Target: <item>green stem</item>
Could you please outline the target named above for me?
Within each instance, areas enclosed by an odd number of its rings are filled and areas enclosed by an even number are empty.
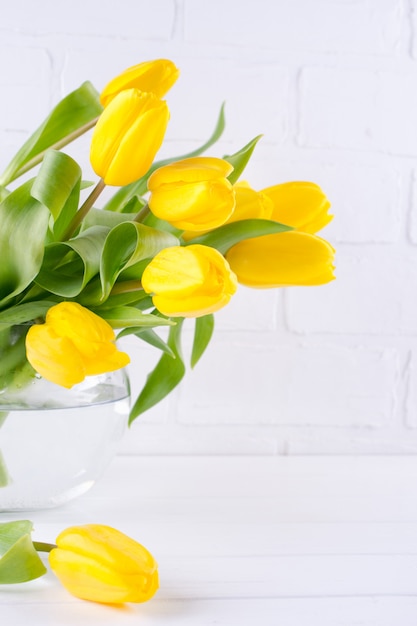
[[[92,207],[95,201],[99,197],[105,186],[105,182],[101,178],[97,184],[73,218],[62,238],[63,242],[64,241],[68,240],[74,233],[80,225],[84,218]]]
[[[142,207],[142,208],[136,215],[133,219],[133,221],[140,223],[142,223],[150,213],[149,205],[147,204]]]
[[[53,149],[58,150],[67,145],[76,139],[95,126],[99,118],[97,117],[74,131],[44,150],[28,161],[10,177],[6,177],[4,172],[0,179],[0,183],[3,188],[31,169],[41,162],[47,150]]]
[[[125,281],[115,284],[112,289],[109,295],[116,295],[124,293],[129,293],[141,290],[143,291],[142,283],[138,280],[131,280],[129,281]]]
[[[34,548],[39,552],[45,552],[50,553],[54,548],[58,547],[54,544],[53,544],[42,542],[38,542],[34,541],[33,544]]]

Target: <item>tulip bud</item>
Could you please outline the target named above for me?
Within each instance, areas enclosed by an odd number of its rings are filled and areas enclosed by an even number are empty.
[[[100,97],[101,104],[106,107],[113,98],[121,91],[131,88],[139,89],[140,91],[152,93],[159,98],[163,97],[176,81],[179,75],[179,70],[172,61],[164,59],[159,59],[151,61],[143,62],[134,66],[130,67],[110,81],[102,91]]]
[[[234,169],[226,160],[210,157],[197,157],[182,160],[160,168],[151,175],[148,181],[148,188],[151,193],[149,200],[149,207],[153,214],[182,230],[203,231],[212,229],[225,223],[232,213],[235,205],[235,196],[233,188],[227,177]]]
[[[237,276],[239,283],[254,288],[271,288],[291,286],[303,286],[324,284],[334,279],[334,249],[328,242],[314,235],[296,231],[290,231],[245,240],[238,243],[227,252],[226,257],[232,269]]]
[[[199,317],[218,310],[227,304],[237,288],[236,278],[224,257],[215,249],[207,246],[199,245],[191,245],[186,247],[176,246],[164,249],[156,255],[145,269],[142,278],[142,286],[146,292],[152,294],[152,299],[155,307],[166,316]]]
[[[56,541],[57,547],[50,552],[49,561],[51,568],[65,588],[72,594],[81,599],[104,603],[145,602],[155,594],[159,585],[157,563],[147,549],[119,531],[107,526],[92,524],[71,527],[60,533]]]
[[[263,194],[272,201],[273,207],[272,213],[270,219],[291,226],[300,231],[311,233],[315,233],[319,231],[333,219],[333,216],[328,214],[330,203],[326,196],[318,185],[308,182],[288,182],[290,183],[279,184],[262,190]]]
[[[64,387],[69,388],[83,380],[87,375],[95,375],[119,369],[126,366],[130,360],[127,354],[118,350],[115,344],[115,335],[113,330],[107,322],[86,308],[75,302],[62,302],[52,307],[48,310],[44,324],[35,324],[29,328],[26,338],[26,347],[27,359],[34,369],[43,377],[48,380]]]
[[[94,130],[91,144],[90,157],[92,166],[96,174],[102,178],[107,185],[123,186],[135,181],[145,174],[151,166],[155,156],[162,143],[169,118],[169,112],[166,102],[161,100],[151,93],[142,92],[136,89],[127,89],[116,95],[102,113]]]

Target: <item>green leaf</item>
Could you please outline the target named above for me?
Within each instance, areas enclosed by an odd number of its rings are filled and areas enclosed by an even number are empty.
[[[194,367],[202,356],[208,345],[212,336],[214,329],[214,316],[210,314],[205,316],[200,317],[195,319],[195,327],[194,338],[191,357],[191,367]]]
[[[44,252],[44,243],[48,225],[49,211],[45,206],[32,197],[30,193],[32,181],[28,181],[8,195],[0,204],[0,249],[1,253],[0,272],[0,306],[5,305],[9,299],[23,291],[37,275],[41,266]]]
[[[234,222],[224,225],[205,234],[187,241],[185,245],[198,244],[206,245],[215,248],[224,254],[233,246],[243,240],[270,234],[279,233],[293,230],[293,227],[269,220],[261,219],[249,219]]]
[[[219,140],[225,128],[224,102],[223,102],[213,133],[205,143],[195,150],[180,156],[162,160],[154,163],[146,175],[137,181],[126,186],[117,191],[104,207],[105,210],[121,212],[131,199],[136,197],[141,203],[141,197],[147,192],[147,181],[152,172],[161,167],[170,163],[187,158],[191,158],[202,154]]]
[[[117,337],[118,339],[125,336],[133,334],[142,340],[156,348],[161,350],[169,355],[170,357],[175,358],[175,354],[168,344],[154,331],[152,329],[146,328],[145,329],[133,327],[122,330]]]
[[[259,135],[247,144],[240,150],[232,155],[225,155],[223,158],[231,164],[234,168],[233,172],[229,175],[228,180],[233,184],[237,181],[245,168],[251,156],[258,141],[261,139],[262,135]]]
[[[107,298],[121,272],[142,260],[153,257],[161,250],[167,247],[179,245],[178,239],[169,233],[151,228],[135,222],[124,222],[113,228],[108,235],[103,250],[100,270],[103,292],[103,299]]]
[[[26,582],[37,578],[45,574],[47,570],[35,549],[31,540],[32,522],[24,520],[5,523],[0,523],[0,584],[12,584]]]
[[[0,178],[0,185],[5,186],[35,165],[40,162],[45,151],[52,147],[58,149],[62,147],[84,132],[93,125],[96,119],[101,113],[103,109],[99,101],[99,95],[91,83],[87,81],[60,101],[41,125],[25,143],[13,158]]]
[[[136,213],[131,214],[125,213],[117,213],[103,210],[92,207],[88,212],[82,223],[82,231],[92,226],[100,225],[101,226],[105,226],[109,228],[113,228],[119,224],[128,221],[133,221]]]
[[[46,248],[44,262],[35,282],[44,289],[54,294],[67,298],[76,297],[93,277],[99,273],[101,255],[109,229],[103,226],[93,226],[69,241],[51,243]],[[67,262],[64,261],[68,253],[73,253]]]
[[[42,164],[31,189],[31,195],[49,209],[54,219],[54,225],[53,230],[55,238],[59,240],[67,228],[78,208],[81,182],[81,168],[73,159],[64,153],[53,150],[48,150],[45,155]]]
[[[118,306],[111,309],[104,307],[91,308],[91,310],[104,319],[114,328],[137,327],[171,326],[176,324],[176,322],[170,320],[153,314],[146,314],[134,307],[125,305],[127,306]]]
[[[168,345],[176,358],[164,353],[153,370],[148,376],[147,380],[132,409],[129,418],[129,425],[141,414],[155,405],[168,395],[180,382],[184,376],[185,372],[185,366],[182,359],[180,342],[183,319],[178,318],[177,325],[170,328],[168,340]]]
[[[43,300],[41,301],[36,301],[18,305],[0,312],[0,323],[1,327],[11,325],[22,324],[36,319],[37,318],[44,318],[46,313],[50,307],[56,305],[57,301]]]

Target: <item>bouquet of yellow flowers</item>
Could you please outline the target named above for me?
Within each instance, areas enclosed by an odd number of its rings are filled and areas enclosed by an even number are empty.
[[[258,136],[231,156],[203,156],[220,137],[224,128],[223,109],[210,139],[198,149],[185,156],[154,162],[163,141],[169,119],[169,108],[163,97],[180,75],[172,61],[161,59],[134,65],[115,78],[99,94],[89,81],[62,99],[13,158],[0,177],[0,350],[13,326],[25,323],[24,330],[1,360],[0,388],[6,388],[17,374],[44,378],[69,389],[89,376],[122,368],[129,363],[129,356],[117,348],[115,338],[131,334],[160,350],[162,355],[131,408],[130,421],[165,397],[181,381],[186,369],[181,353],[181,330],[184,318],[196,318],[191,363],[194,367],[209,343],[214,328],[213,313],[228,304],[240,283],[255,288],[274,288],[292,285],[320,285],[333,279],[334,248],[315,233],[330,221],[329,202],[317,184],[302,182],[283,183],[258,191],[239,179],[257,144]],[[95,184],[84,180],[81,168],[62,148],[92,128],[90,163],[99,180]],[[94,205],[105,186],[117,188],[101,209]],[[37,165],[36,175],[10,190],[11,184]],[[168,326],[167,340],[162,338],[154,329]],[[87,187],[93,188],[84,201],[79,201]]]

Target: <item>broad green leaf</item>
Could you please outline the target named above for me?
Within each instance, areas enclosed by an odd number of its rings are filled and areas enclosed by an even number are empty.
[[[233,246],[243,240],[270,234],[279,233],[293,230],[294,228],[277,222],[263,219],[249,219],[234,222],[222,226],[209,232],[186,242],[186,245],[197,244],[206,245],[215,248],[224,254]]]
[[[26,582],[37,578],[45,574],[47,570],[35,549],[31,540],[32,522],[24,520],[9,522],[0,524],[0,584],[12,584]]]
[[[81,304],[88,307],[114,308],[116,306],[129,304],[137,306],[143,300],[149,298],[143,290],[136,279],[134,280],[135,288],[133,289],[130,281],[125,282],[119,281],[116,286],[116,292],[111,294],[103,303],[102,296],[102,290],[100,278],[98,276],[91,280],[82,292],[77,296],[76,300]],[[152,307],[152,304],[146,308]]]
[[[113,328],[138,327],[172,326],[176,324],[176,322],[170,320],[153,314],[146,314],[134,307],[126,305],[127,306],[118,306],[111,309],[104,307],[91,308],[91,310],[107,321]]]
[[[179,245],[178,239],[169,233],[150,228],[136,222],[124,222],[113,228],[108,235],[103,250],[100,270],[103,292],[103,299],[107,298],[121,272],[142,260],[152,257],[161,250],[167,247]]]
[[[133,221],[136,214],[120,213],[112,212],[92,207],[88,212],[82,223],[82,230],[98,225],[112,228],[123,222],[129,221]]]
[[[109,229],[103,226],[93,226],[69,241],[51,243],[46,247],[44,262],[35,282],[44,289],[61,297],[70,298],[76,297],[93,277],[99,273],[101,255]],[[65,260],[68,254],[72,252],[68,261]]]
[[[171,357],[175,358],[175,355],[173,351],[163,339],[154,331],[152,329],[146,328],[145,329],[133,327],[122,330],[117,337],[118,339],[125,336],[133,334],[138,337],[138,338],[168,354]]]
[[[44,318],[46,313],[50,307],[56,305],[57,301],[43,300],[39,301],[30,302],[18,305],[0,312],[0,329],[5,326],[21,324],[40,318]]]
[[[99,94],[91,83],[87,81],[60,101],[40,126],[19,150],[0,177],[0,186],[6,186],[14,180],[39,162],[48,148],[61,148],[93,126],[96,119],[101,113],[103,109],[99,101]]]
[[[53,233],[56,239],[60,239],[77,210],[79,202],[81,179],[81,168],[73,159],[64,153],[53,150],[47,150],[38,173],[34,181],[30,194],[49,209],[54,219]]]
[[[146,382],[131,411],[129,419],[129,425],[141,414],[155,405],[168,395],[180,382],[184,376],[186,370],[182,359],[180,342],[183,319],[178,318],[177,325],[170,328],[168,340],[168,345],[174,354],[174,358],[167,354],[163,354],[156,366],[148,376]]]
[[[191,367],[195,366],[203,354],[209,343],[214,330],[214,316],[210,314],[195,319],[195,327],[194,338],[191,357]]]
[[[42,263],[44,251],[44,243],[48,225],[49,211],[46,207],[31,196],[30,192],[32,181],[28,181],[8,195],[0,204],[0,249],[1,253],[0,266],[0,307],[4,305],[14,296],[19,294],[31,283],[38,273]]]
[[[147,190],[147,181],[152,172],[163,166],[176,161],[201,155],[219,140],[225,128],[224,104],[223,103],[213,133],[205,143],[195,150],[183,155],[159,161],[154,163],[146,175],[137,181],[126,186],[117,191],[104,207],[105,210],[110,211],[123,212],[125,206],[130,202],[132,198],[137,198],[139,202]]]
[[[258,141],[261,139],[262,135],[259,135],[247,144],[240,150],[232,155],[225,155],[223,158],[231,164],[234,168],[234,169],[227,179],[233,184],[236,183],[246,166],[251,156]]]

